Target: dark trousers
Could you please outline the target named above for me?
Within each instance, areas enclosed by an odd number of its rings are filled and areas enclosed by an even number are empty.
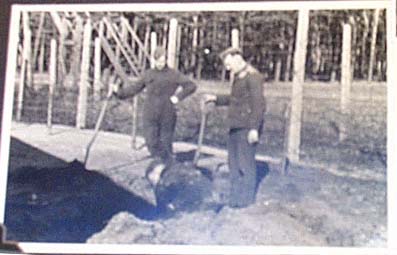
[[[143,122],[144,134],[145,141],[148,149],[153,158],[161,160],[164,164],[169,165],[172,161],[172,146],[176,121],[176,113],[167,114],[167,118],[144,118]]]
[[[255,202],[256,184],[256,164],[255,160],[256,144],[248,144],[247,137],[249,129],[241,128],[243,129],[233,129],[229,131],[228,152],[228,163],[230,172],[231,184],[231,188],[229,202],[230,207],[245,207]]]

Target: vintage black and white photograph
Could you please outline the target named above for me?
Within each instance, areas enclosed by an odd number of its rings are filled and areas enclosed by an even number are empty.
[[[7,166],[1,173],[7,180],[3,222],[7,231],[7,241],[49,243],[259,246],[280,246],[385,248],[387,244],[387,49],[386,8],[382,3],[367,5],[358,1],[356,5],[318,8],[313,2],[293,8],[277,2],[250,4],[207,3],[200,9],[176,4],[77,6],[19,5],[12,10],[10,50],[13,64],[6,86],[5,103],[10,102],[8,126],[3,126],[2,140],[10,141],[1,159]]]

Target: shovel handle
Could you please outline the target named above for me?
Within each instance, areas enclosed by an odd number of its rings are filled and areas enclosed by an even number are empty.
[[[199,159],[201,151],[204,135],[204,130],[206,125],[207,113],[206,111],[202,111],[201,114],[200,130],[199,131],[198,143],[197,148],[194,155],[193,164],[196,165]]]
[[[106,110],[108,103],[110,100],[113,94],[113,92],[112,88],[109,88],[108,93],[106,97],[95,126],[94,133],[86,148],[85,156],[84,161],[84,166],[86,166],[86,165],[91,147],[95,140],[99,132]]]

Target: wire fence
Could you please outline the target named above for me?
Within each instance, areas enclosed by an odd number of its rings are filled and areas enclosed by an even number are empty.
[[[342,165],[348,163],[361,164],[385,171],[386,150],[386,101],[384,81],[386,80],[386,55],[385,10],[357,10],[355,11],[311,11],[310,16],[306,62],[306,83],[320,81],[315,94],[320,96],[307,97],[313,89],[305,89],[304,94],[301,139],[301,157],[311,160],[324,160]],[[122,13],[130,22],[143,42],[147,41],[147,31],[154,31],[158,33],[158,43],[166,46],[168,38],[168,22],[171,17],[179,18],[180,38],[178,56],[178,69],[194,78],[199,87],[199,92],[178,105],[178,122],[175,135],[178,140],[196,143],[199,127],[200,113],[198,108],[200,93],[206,89],[215,92],[230,90],[229,77],[218,57],[219,52],[231,44],[231,30],[237,28],[239,32],[239,43],[245,58],[266,76],[265,91],[267,106],[265,128],[259,148],[260,152],[277,157],[285,153],[284,144],[286,124],[285,108],[290,102],[291,85],[297,21],[297,12],[254,11],[256,12],[199,12],[186,15],[179,13],[144,13],[138,14]],[[79,76],[70,76],[74,71],[72,61],[73,45],[69,45],[65,48],[64,55],[58,55],[66,67],[65,73],[60,74],[55,88],[52,116],[53,124],[76,126]],[[364,99],[360,99],[359,93],[352,93],[351,112],[347,115],[340,111],[340,98],[339,85],[331,85],[339,81],[341,71],[342,25],[348,23],[352,26],[352,77],[354,81],[363,80],[364,86],[358,91],[364,91]],[[48,76],[43,76],[39,82],[37,74],[33,79],[33,86],[25,88],[21,121],[32,123],[47,123],[48,104]],[[108,108],[102,128],[104,130],[132,134],[132,102],[112,100]],[[205,140],[207,144],[224,147],[227,141],[226,108],[214,109],[209,118]],[[94,96],[92,84],[94,79],[90,78],[86,124],[86,128],[94,128],[103,101]],[[102,83],[101,99],[105,98],[106,90],[114,75],[113,69],[106,57],[102,57],[101,63]],[[45,33],[44,41],[36,56],[43,55],[34,70],[48,72],[49,33]],[[139,95],[137,128],[138,134],[142,134],[142,101],[145,96]],[[348,137],[344,142],[339,141],[341,123],[348,123]],[[17,89],[14,98],[14,115],[18,104]],[[54,34],[54,27],[47,25],[46,30]],[[93,77],[93,59],[88,76]],[[18,57],[23,53],[19,50]],[[19,64],[17,74],[21,69]],[[92,53],[95,46],[91,46]],[[326,90],[324,86],[332,89]]]

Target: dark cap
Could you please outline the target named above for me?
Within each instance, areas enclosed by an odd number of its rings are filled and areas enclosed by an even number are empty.
[[[166,55],[166,51],[164,47],[160,47],[160,46],[156,48],[153,55],[156,60],[161,57]]]
[[[219,58],[220,57],[222,61],[226,58],[227,55],[242,54],[242,50],[239,48],[234,47],[230,47],[226,49],[219,54]]]

